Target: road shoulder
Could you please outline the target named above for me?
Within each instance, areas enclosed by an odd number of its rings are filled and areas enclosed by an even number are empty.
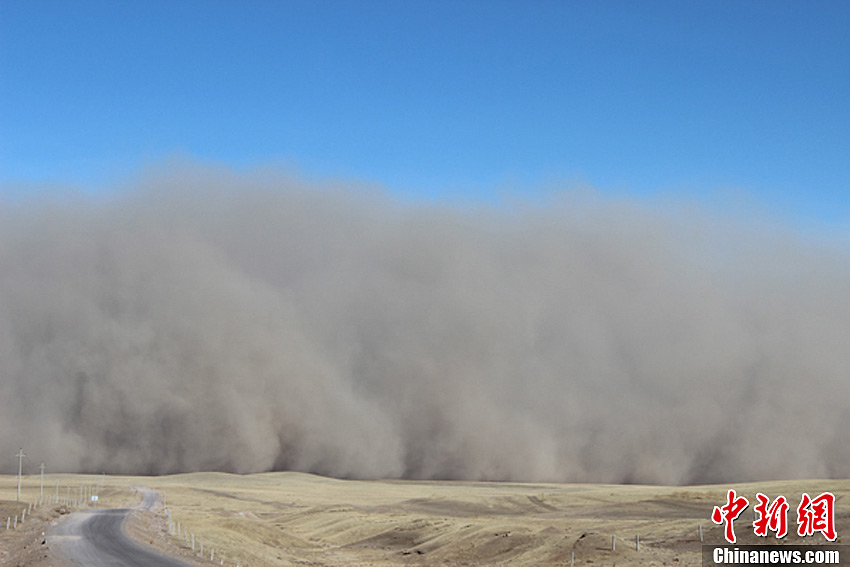
[[[34,508],[24,521],[19,523],[15,529],[6,530],[6,518],[19,513],[28,506],[18,503],[5,501],[0,503],[0,513],[3,523],[0,529],[0,565],[18,567],[71,567],[70,563],[58,554],[52,551],[46,537],[49,528],[57,524],[65,518],[70,512],[65,506],[43,506]]]
[[[134,509],[125,520],[123,527],[124,533],[136,543],[153,551],[173,557],[194,565],[220,565],[200,558],[183,542],[168,534],[167,519],[161,508],[157,507],[153,510]]]

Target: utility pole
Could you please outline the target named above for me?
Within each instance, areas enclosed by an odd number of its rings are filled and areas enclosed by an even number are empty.
[[[41,474],[40,498],[40,502],[43,502],[44,498],[44,473],[45,465],[42,461],[39,466]]]
[[[17,487],[17,500],[19,503],[21,496],[21,487],[22,465],[22,459],[26,456],[21,448],[19,448],[19,453],[15,456],[18,458],[19,462],[18,482]]]

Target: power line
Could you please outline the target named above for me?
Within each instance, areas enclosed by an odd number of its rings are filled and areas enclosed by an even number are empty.
[[[19,453],[15,456],[18,458],[19,462],[18,482],[17,489],[17,501],[20,501],[21,497],[21,487],[22,465],[22,460],[26,456],[21,448],[19,448]]]
[[[44,498],[44,473],[45,465],[43,461],[39,466],[41,474],[41,479],[40,498],[40,502],[43,502]]]

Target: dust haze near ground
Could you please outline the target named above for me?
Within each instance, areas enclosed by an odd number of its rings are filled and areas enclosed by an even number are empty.
[[[545,206],[520,201],[489,207],[414,204],[397,201],[377,190],[340,183],[309,183],[275,172],[240,173],[185,163],[142,175],[110,198],[43,198],[0,207],[0,454],[11,455],[22,445],[34,461],[50,461],[51,470],[146,474],[210,470],[237,472],[295,470],[339,477],[610,482],[690,483],[850,476],[850,448],[840,435],[850,427],[850,265],[847,247],[810,241],[779,223],[749,223],[691,207],[606,199],[586,190],[549,196]],[[14,473],[12,457],[0,461],[0,472]]]

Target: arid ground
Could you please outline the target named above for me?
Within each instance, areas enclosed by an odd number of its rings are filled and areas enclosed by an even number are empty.
[[[780,543],[826,543],[821,534],[803,539],[796,536],[796,507],[803,491],[815,496],[827,490],[835,494],[838,544],[850,526],[850,481],[793,481],[690,487],[418,481],[346,481],[295,473],[274,473],[239,476],[213,472],[159,477],[120,477],[93,475],[45,475],[44,498],[59,496],[73,495],[74,487],[95,486],[99,507],[129,507],[139,501],[134,486],[150,487],[160,493],[160,505],[151,512],[137,512],[125,528],[139,541],[185,557],[197,557],[203,544],[204,563],[248,566],[297,565],[569,565],[572,559],[575,565],[700,565],[700,525],[705,543],[723,543],[722,528],[711,522],[712,507],[725,503],[727,489],[734,488],[752,504],[734,524],[740,543],[777,543],[776,537],[756,538],[751,525],[756,492],[763,492],[772,499],[783,494],[792,506],[788,514],[790,535]],[[0,565],[62,566],[62,559],[50,551],[49,524],[61,521],[67,507],[51,503],[33,509],[32,515],[15,530],[5,530],[6,518],[18,515],[27,505],[16,504],[16,477],[0,475],[0,510],[4,523],[0,535]],[[40,476],[24,477],[22,500],[29,503],[40,499]],[[168,512],[173,520],[169,534]]]

